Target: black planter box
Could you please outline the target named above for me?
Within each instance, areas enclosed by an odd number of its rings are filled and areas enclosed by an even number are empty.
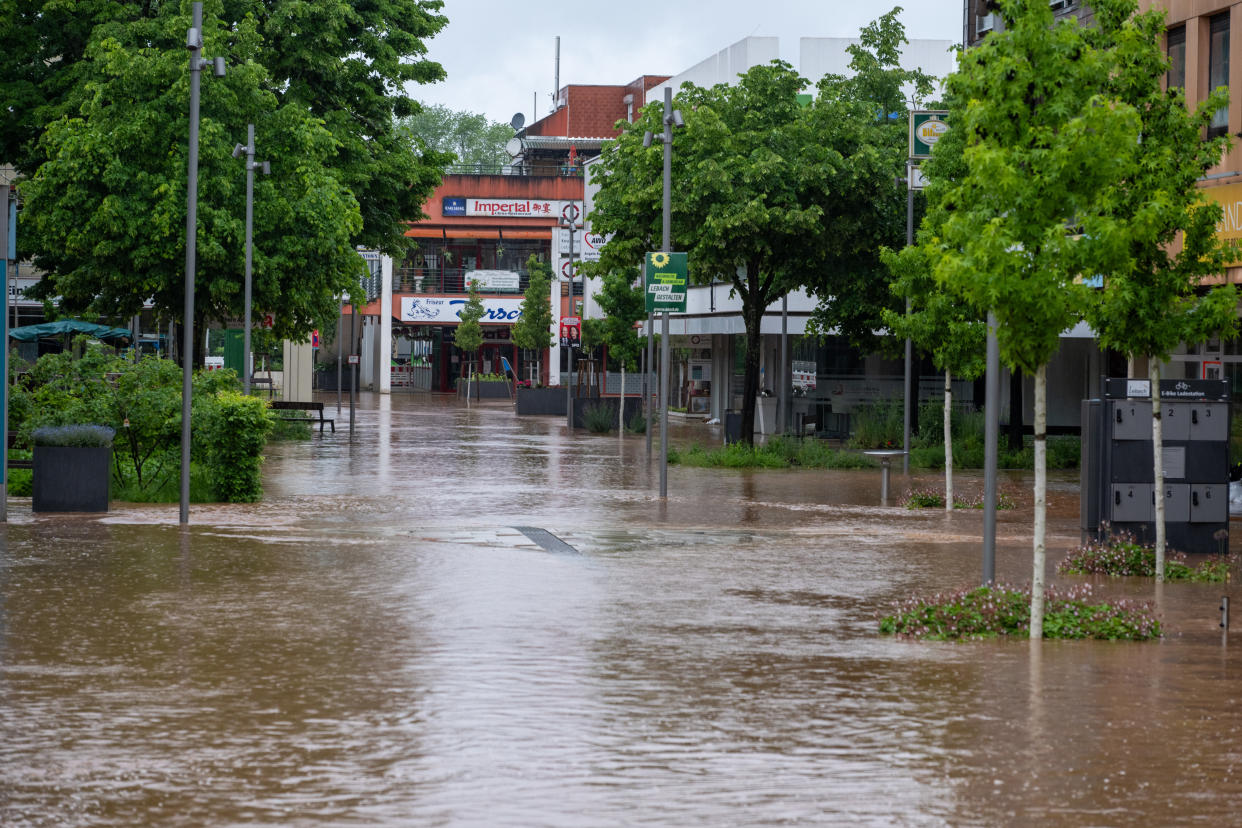
[[[620,397],[577,397],[574,401],[574,427],[578,429],[586,429],[585,415],[587,408],[603,408],[609,410],[611,429],[616,431],[620,407]],[[632,418],[638,411],[638,404],[631,400],[626,406],[627,414]]]
[[[33,450],[32,510],[36,512],[108,512],[110,499],[111,447],[40,446],[36,445]]]
[[[511,386],[507,381],[468,381],[464,379],[459,379],[457,385],[458,398],[465,399],[468,389],[470,399],[487,399],[510,398]]]
[[[516,414],[521,415],[553,415],[566,416],[566,389],[562,387],[530,388],[517,388],[517,395]]]

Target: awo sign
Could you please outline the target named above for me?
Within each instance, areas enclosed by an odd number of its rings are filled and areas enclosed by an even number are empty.
[[[581,261],[598,261],[600,257],[600,251],[610,237],[595,233],[579,230],[574,233],[573,242],[573,253],[575,258]],[[557,229],[559,253],[563,256],[568,256],[570,252],[569,232],[567,228]]]

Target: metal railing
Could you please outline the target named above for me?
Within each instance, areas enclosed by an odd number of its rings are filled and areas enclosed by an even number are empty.
[[[454,268],[435,269],[424,267],[396,268],[393,277],[393,292],[440,294],[467,294],[465,280],[467,275],[474,272],[474,269]],[[483,294],[500,294],[511,295],[523,293],[529,285],[529,272],[518,270],[519,282],[516,289],[506,288],[502,289],[480,285],[479,292]]]
[[[493,175],[539,177],[583,177],[582,165],[551,162],[535,162],[519,164],[451,164],[445,170],[446,175]]]

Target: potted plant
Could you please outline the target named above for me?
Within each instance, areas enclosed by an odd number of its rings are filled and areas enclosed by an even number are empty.
[[[97,425],[67,425],[35,429],[32,435],[33,449],[32,509],[36,512],[105,512],[109,509],[112,443],[115,432],[111,427]]]

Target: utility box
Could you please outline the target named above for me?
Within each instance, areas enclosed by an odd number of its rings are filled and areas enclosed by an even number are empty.
[[[1128,530],[1141,542],[1154,543],[1155,498],[1162,497],[1164,504],[1167,547],[1187,553],[1217,553],[1228,533],[1229,439],[1229,390],[1227,380],[1162,380],[1159,391],[1161,400],[1163,492],[1154,490],[1151,384],[1148,380],[1106,379],[1102,398],[1082,401],[1081,493],[1080,510],[1083,538],[1097,536],[1105,523],[1113,530]]]

